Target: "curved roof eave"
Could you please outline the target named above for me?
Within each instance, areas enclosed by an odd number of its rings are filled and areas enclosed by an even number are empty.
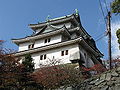
[[[67,41],[55,43],[56,44],[51,44],[49,45],[36,48],[35,48],[28,50],[18,52],[13,55],[18,56],[22,56],[26,54],[27,53],[35,53],[41,51],[55,48],[60,47],[67,45],[74,44],[75,43],[79,43],[83,45],[81,46],[83,46],[87,49],[91,51],[89,52],[93,52],[96,56],[100,55],[102,58],[103,54],[99,51],[99,52],[95,50],[86,43],[82,37],[79,38]]]
[[[59,18],[51,19],[47,22],[40,23],[36,24],[30,24],[28,25],[31,29],[36,30],[37,28],[41,28],[45,26],[48,22],[51,24],[55,24],[62,23],[66,21],[74,20],[76,24],[76,20],[77,21],[74,14],[72,14],[70,15],[64,16]],[[78,23],[77,22],[77,24],[78,24]]]
[[[39,35],[31,36],[23,38],[17,39],[12,39],[12,42],[18,45],[21,43],[25,42],[29,42],[31,40],[36,40],[42,38],[43,38],[54,35],[61,33],[62,34],[66,34],[69,38],[70,36],[70,35],[66,27],[64,25],[63,27],[57,30],[46,33],[41,34]]]
[[[27,53],[32,53],[30,54],[35,53],[41,51],[55,48],[60,47],[67,45],[74,44],[75,43],[79,43],[82,39],[81,38],[77,38],[77,39],[67,41],[55,43],[56,44],[52,44],[40,47],[35,48],[28,50],[18,52],[14,54],[14,55],[18,57],[18,56],[22,56],[26,54]]]

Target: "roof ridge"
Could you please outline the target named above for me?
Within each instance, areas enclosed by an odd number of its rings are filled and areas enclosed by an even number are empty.
[[[65,15],[67,16],[55,17],[57,18],[50,19],[47,21],[43,21],[37,24],[29,24],[29,26],[34,25],[42,24],[45,23],[58,20],[61,19],[65,19],[63,18],[69,17],[75,14],[73,13],[74,14]]]

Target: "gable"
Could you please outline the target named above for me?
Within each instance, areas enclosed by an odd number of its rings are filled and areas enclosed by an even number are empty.
[[[62,26],[56,26],[48,24],[47,25],[42,28],[43,29],[38,29],[38,30],[35,35],[38,35],[50,32],[60,29],[64,27],[64,25]]]

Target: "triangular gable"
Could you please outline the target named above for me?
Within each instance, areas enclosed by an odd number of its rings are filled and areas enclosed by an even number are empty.
[[[57,30],[63,27],[64,26],[61,27],[55,26],[48,24],[45,26],[37,33],[34,35],[39,35],[45,33]]]

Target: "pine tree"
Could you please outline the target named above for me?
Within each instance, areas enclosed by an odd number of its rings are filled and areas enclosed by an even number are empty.
[[[24,66],[25,72],[33,72],[34,70],[34,66],[33,59],[30,54],[26,54],[25,57],[25,58],[22,62],[22,63]]]
[[[22,60],[22,64],[23,66],[20,80],[20,84],[22,87],[23,88],[26,90],[30,90],[31,87],[33,90],[33,88],[37,88],[38,86],[35,81],[34,82],[30,76],[30,75],[34,70],[34,66],[33,59],[30,54],[26,54],[24,59]],[[38,89],[35,89],[36,90]],[[41,88],[41,90],[42,90],[42,89]]]

